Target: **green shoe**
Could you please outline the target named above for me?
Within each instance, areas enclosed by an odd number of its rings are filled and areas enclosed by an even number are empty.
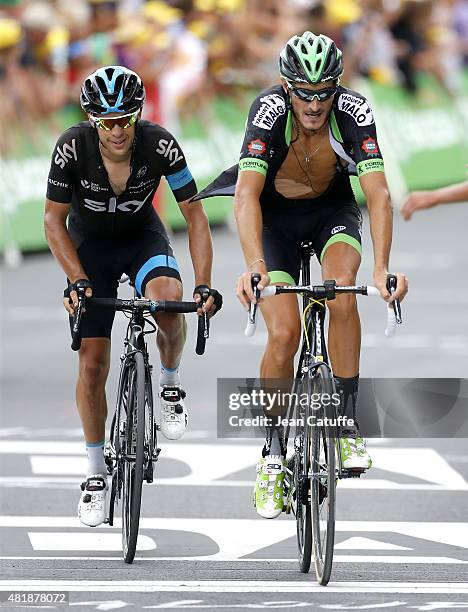
[[[284,502],[284,489],[283,489],[285,473],[286,461],[282,456],[274,455],[269,455],[266,457],[262,457],[257,464],[257,475],[254,492],[253,500],[258,514],[265,518],[275,518],[280,515],[283,510]]]
[[[372,468],[372,460],[370,456],[367,451],[366,445],[364,439],[361,437],[356,437],[356,448],[357,452],[363,461],[363,463],[366,463],[366,469]]]
[[[346,469],[357,470],[363,470],[371,467],[372,463],[366,449],[362,438],[357,438],[351,434],[345,434],[339,439],[342,466]],[[361,440],[361,441],[358,449],[358,441]]]

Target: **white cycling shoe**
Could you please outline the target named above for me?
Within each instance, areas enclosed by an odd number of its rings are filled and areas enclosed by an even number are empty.
[[[95,527],[103,523],[106,518],[106,496],[108,489],[107,479],[100,474],[89,476],[81,485],[82,494],[78,506],[78,517],[83,524],[90,527]]]
[[[188,418],[186,408],[183,400],[186,395],[185,391],[178,385],[165,385],[160,388],[161,415],[160,416],[160,429],[165,438],[172,440],[176,440],[181,438],[186,430]]]

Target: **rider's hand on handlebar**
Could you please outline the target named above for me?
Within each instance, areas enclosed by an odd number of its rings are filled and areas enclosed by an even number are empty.
[[[200,316],[206,312],[210,318],[213,316],[222,308],[223,300],[222,295],[215,289],[211,288],[206,285],[198,285],[194,290],[193,297],[195,302],[201,303],[202,299],[202,293],[205,300],[203,307],[201,307],[197,310],[197,314]]]
[[[261,290],[270,284],[270,278],[267,273],[255,272],[249,271],[242,274],[238,279],[236,287],[236,294],[239,300],[247,311],[251,302],[257,303],[252,288],[252,274],[257,273],[260,277],[260,281],[258,285],[258,289]]]
[[[74,283],[70,283],[64,291],[64,295],[63,304],[69,315],[73,316],[76,308],[78,304],[78,297],[77,288],[81,287],[85,288],[85,297],[92,297],[92,286],[89,279],[79,279]]]
[[[390,304],[396,300],[396,299],[403,300],[408,291],[408,279],[403,273],[394,273],[397,279],[397,286],[395,292],[391,294],[390,293],[387,288],[387,281],[388,271],[384,270],[374,270],[374,283],[380,292],[383,299]]]

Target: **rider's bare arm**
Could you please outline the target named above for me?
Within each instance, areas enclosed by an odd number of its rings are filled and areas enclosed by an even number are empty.
[[[360,183],[367,201],[370,220],[370,227],[374,251],[374,265],[376,270],[388,270],[390,250],[392,241],[392,232],[393,214],[388,187],[384,172],[373,172],[363,175],[360,179]]]
[[[235,213],[241,245],[248,270],[239,280],[237,295],[245,307],[254,298],[250,282],[250,273],[259,272],[261,276],[259,287],[263,288],[269,281],[264,257],[262,241],[262,213],[260,203],[260,197],[265,184],[265,175],[255,171],[246,170],[239,173],[235,195]],[[247,300],[244,294],[248,296]]]
[[[417,191],[410,193],[408,197],[401,207],[401,212],[405,220],[409,220],[415,211],[430,208],[438,205],[459,202],[463,202],[468,200],[468,181],[467,181],[431,191]]]
[[[70,208],[70,204],[61,203],[46,199],[45,206],[44,225],[47,242],[52,253],[59,262],[67,277],[73,282],[79,279],[88,278],[79,260],[76,249],[71,239],[66,225],[66,221]]]
[[[397,281],[397,289],[391,296],[386,287],[392,236],[393,214],[387,182],[384,172],[372,172],[361,176],[360,183],[367,201],[370,221],[370,228],[374,253],[374,282],[384,299],[392,301],[398,298],[403,299],[408,289],[408,280],[403,274],[396,273]]]
[[[195,285],[205,284],[211,287],[211,277],[213,257],[212,240],[208,219],[201,201],[191,203],[188,200],[179,202],[179,207],[185,219],[187,226],[190,253],[194,270],[195,281]]]

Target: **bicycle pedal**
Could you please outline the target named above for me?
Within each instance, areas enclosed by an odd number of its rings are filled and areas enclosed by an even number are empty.
[[[155,461],[157,461],[160,453],[161,452],[161,448],[156,448],[155,450],[154,448],[152,460]]]
[[[363,469],[348,469],[346,475],[346,477],[351,478],[360,478],[361,475],[365,473],[365,470]]]

